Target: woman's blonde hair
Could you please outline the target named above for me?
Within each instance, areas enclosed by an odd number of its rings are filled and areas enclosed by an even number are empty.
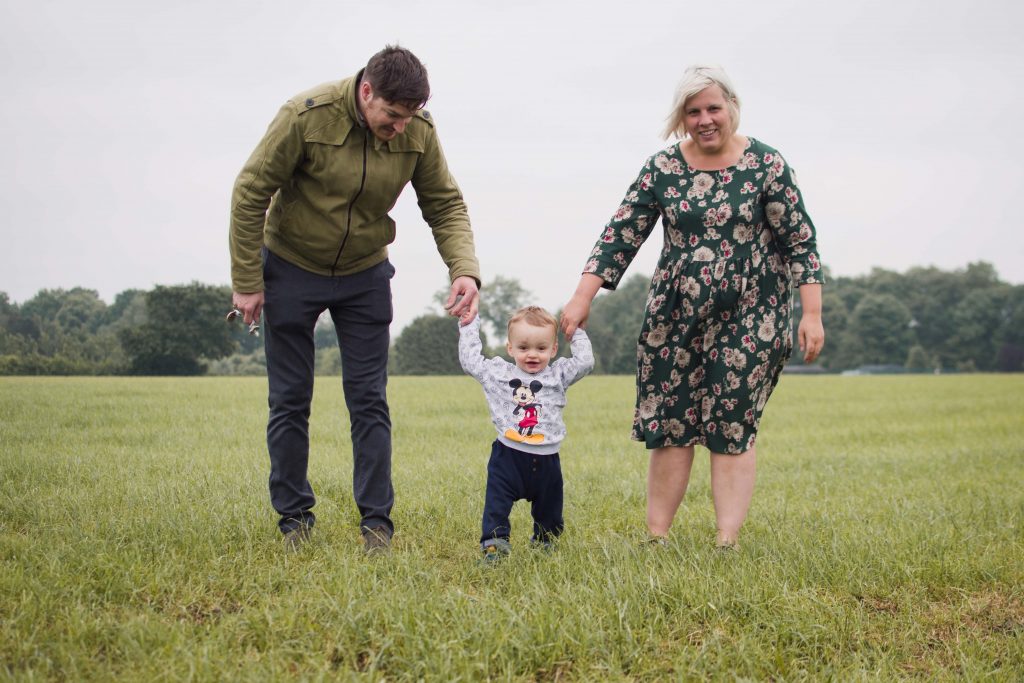
[[[710,86],[715,85],[720,87],[724,95],[732,126],[731,135],[738,130],[740,118],[740,100],[727,75],[721,67],[713,65],[694,65],[687,68],[676,92],[672,109],[667,119],[667,125],[663,133],[663,138],[667,139],[674,135],[681,139],[686,136],[685,123],[685,106],[688,100]]]

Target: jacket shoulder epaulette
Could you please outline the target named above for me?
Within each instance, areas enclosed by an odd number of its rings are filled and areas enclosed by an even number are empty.
[[[329,82],[313,87],[294,96],[289,101],[295,108],[296,114],[301,115],[316,108],[330,104],[340,99],[342,95],[337,83]]]
[[[427,123],[432,129],[434,126],[434,121],[433,117],[428,110],[422,109],[417,110],[415,116],[421,120]]]

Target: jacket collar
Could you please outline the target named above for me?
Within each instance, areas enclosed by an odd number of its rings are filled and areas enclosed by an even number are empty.
[[[365,70],[361,69],[354,77],[337,82],[338,92],[336,102],[341,111],[342,115],[324,125],[316,131],[309,134],[307,139],[311,141],[327,142],[331,144],[343,144],[354,129],[365,135],[371,136],[374,149],[385,147],[390,151],[403,151],[409,148],[410,141],[405,139],[406,132],[389,141],[382,141],[369,131],[357,103],[358,85]],[[419,149],[415,144],[412,148]]]
[[[364,128],[366,127],[365,119],[360,111],[357,100],[358,94],[358,87],[365,69],[360,69],[355,76],[342,82],[342,100],[349,115],[354,124]]]
[[[359,87],[365,69],[360,69],[355,76],[341,82],[341,96],[340,100],[346,113],[345,121],[339,127],[339,136],[343,143],[353,128],[357,129],[365,135],[371,136],[374,149],[378,149],[383,146],[387,146],[391,150],[390,142],[381,141],[367,128],[366,121],[359,108],[357,99]]]

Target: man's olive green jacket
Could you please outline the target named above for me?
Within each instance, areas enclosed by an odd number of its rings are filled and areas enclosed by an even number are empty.
[[[449,171],[428,111],[417,112],[402,134],[384,143],[360,122],[355,97],[360,74],[352,78],[322,85],[296,96],[283,106],[237,178],[233,191],[229,240],[232,263],[232,288],[239,293],[263,292],[261,248],[264,244],[275,254],[304,269],[322,275],[346,275],[365,270],[387,258],[387,245],[395,240],[395,223],[388,214],[407,183],[412,182],[423,217],[430,227],[451,280],[464,275],[481,280],[467,211],[461,192]]]

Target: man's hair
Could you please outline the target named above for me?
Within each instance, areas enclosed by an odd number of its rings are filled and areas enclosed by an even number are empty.
[[[371,57],[364,70],[362,80],[371,83],[374,96],[380,97],[390,103],[399,104],[413,110],[421,109],[430,97],[430,90],[426,68],[411,51],[396,45],[389,45]]]
[[[513,314],[508,323],[507,331],[510,333],[512,325],[521,321],[534,326],[540,327],[551,326],[557,331],[557,321],[551,314],[541,307],[535,306],[527,306],[520,309]]]

